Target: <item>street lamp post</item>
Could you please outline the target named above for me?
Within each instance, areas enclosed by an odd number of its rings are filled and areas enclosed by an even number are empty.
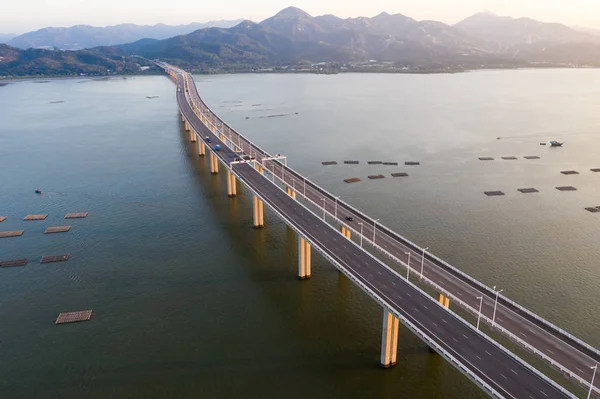
[[[325,220],[326,214],[326,199],[324,198],[320,199],[323,201],[323,220]]]
[[[377,221],[381,220],[380,219],[376,219],[375,221],[374,219],[373,226],[373,247],[375,246],[376,230],[376,225]]]
[[[429,249],[429,247],[426,247],[422,249],[421,269],[420,274],[420,279],[424,278],[423,277],[424,265],[424,259],[425,251]]]
[[[361,226],[360,239],[360,246],[362,249],[363,237],[363,222],[359,222],[357,223]]]
[[[475,327],[479,330],[480,321],[481,315],[482,310],[483,296],[479,296],[481,297],[477,297],[477,299],[480,299],[480,303],[478,316],[477,321],[477,327]]]
[[[410,265],[411,253],[411,252],[405,252],[406,255],[408,255],[407,268],[407,274],[406,278],[408,282],[409,280]]]
[[[590,384],[590,388],[587,397],[587,399],[590,399],[592,391],[593,391],[593,385],[594,381],[598,366],[598,364],[594,365],[596,366],[590,367],[590,368],[594,370]]]
[[[337,197],[335,197],[334,202],[335,200],[334,213],[334,218],[337,219],[337,200],[341,197],[339,196]]]
[[[306,200],[306,179],[304,176],[303,182],[304,180],[303,189],[303,195]]]
[[[496,291],[496,286],[494,286],[493,288],[494,292],[495,290],[496,296],[495,302],[493,315],[492,322],[492,327],[495,327],[495,318],[497,306],[498,299],[499,293],[503,291],[503,289]]]

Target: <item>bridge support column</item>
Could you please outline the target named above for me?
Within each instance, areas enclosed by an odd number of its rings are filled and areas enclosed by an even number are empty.
[[[190,130],[190,141],[193,143],[197,141],[197,136],[194,130]]]
[[[186,120],[185,122],[185,131],[189,131],[188,132],[192,129],[191,128],[188,122]]]
[[[217,174],[219,169],[218,160],[216,156],[211,152],[210,156],[211,164],[211,173],[213,174]]]
[[[346,238],[351,239],[351,230],[347,228],[344,226],[341,227],[342,236],[343,234]]]
[[[399,326],[399,319],[386,309],[384,309],[383,314],[382,339],[381,354],[381,365],[384,369],[395,365],[397,357],[398,332]]]
[[[311,248],[310,243],[307,242],[303,237],[299,236],[299,266],[298,277],[301,279],[307,279],[311,277]]]
[[[254,198],[254,214],[253,212],[254,220],[254,227],[257,228],[264,227],[264,213],[263,215],[264,208],[264,204],[262,200],[255,195],[254,194],[253,200]]]
[[[450,299],[442,294],[440,292],[439,297],[439,303],[444,307],[447,309],[449,308],[450,304]]]
[[[228,194],[231,198],[231,196],[236,196],[237,192],[236,183],[236,177],[232,172],[228,170],[227,173],[228,190]]]
[[[201,140],[197,140],[197,147],[198,155],[200,156],[204,156],[205,154],[205,144]]]
[[[289,187],[287,187],[286,190],[288,195],[293,198],[295,199],[296,197],[296,191]]]
[[[183,113],[180,113],[181,118],[181,122],[185,122],[185,119]]]

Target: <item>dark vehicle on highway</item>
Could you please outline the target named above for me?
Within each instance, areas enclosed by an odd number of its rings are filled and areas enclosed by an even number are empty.
[[[345,220],[346,219],[348,221],[353,221],[353,217],[351,216],[346,216]]]

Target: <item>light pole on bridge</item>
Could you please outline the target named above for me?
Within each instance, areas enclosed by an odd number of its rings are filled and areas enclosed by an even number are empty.
[[[407,268],[407,274],[406,278],[408,282],[409,281],[410,265],[411,256],[411,252],[405,252],[406,255],[408,255]]]
[[[363,222],[359,222],[357,223],[361,226],[360,237],[360,246],[362,249],[363,237]]]
[[[494,286],[493,289],[495,291],[496,295],[495,303],[494,308],[492,322],[492,327],[495,327],[495,318],[499,294],[504,290],[502,289],[496,291],[496,286]]]
[[[421,269],[420,272],[420,279],[424,278],[423,277],[424,267],[424,261],[425,251],[429,249],[429,247],[426,247],[422,249]]]
[[[323,219],[325,222],[326,212],[326,199],[324,198],[320,199],[323,201]]]
[[[590,399],[593,389],[593,385],[594,381],[598,366],[598,364],[594,365],[596,366],[590,367],[590,368],[594,370],[590,384],[590,388],[587,397],[587,399]]]
[[[377,221],[381,220],[379,219],[375,219],[373,223],[373,247],[375,247],[376,230],[376,225]]]
[[[477,299],[480,299],[480,303],[478,316],[477,321],[477,327],[475,327],[479,330],[480,321],[482,309],[483,296],[479,296],[481,297],[477,297]]]
[[[341,197],[339,196],[338,196],[334,198],[335,205],[334,206],[334,218],[337,219],[337,200]]]

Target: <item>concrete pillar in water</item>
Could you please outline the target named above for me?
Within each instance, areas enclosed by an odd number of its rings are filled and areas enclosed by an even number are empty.
[[[383,314],[382,336],[381,357],[381,367],[387,368],[395,365],[397,357],[398,332],[399,324],[399,319],[385,308]]]
[[[197,147],[198,155],[200,156],[204,156],[205,154],[205,145],[203,141],[201,140],[197,140]]]
[[[191,142],[195,142],[197,141],[197,137],[196,133],[192,128],[190,131],[190,140]]]
[[[254,201],[253,212],[254,227],[257,228],[264,227],[264,204],[262,200],[255,195],[254,194],[253,201]]]
[[[228,195],[231,196],[236,196],[237,192],[236,185],[236,177],[232,172],[228,170],[227,173],[228,191]]]
[[[211,166],[211,173],[213,174],[217,174],[219,169],[218,160],[216,156],[211,152],[210,156]]]
[[[439,303],[444,307],[447,309],[449,308],[450,304],[450,299],[444,295],[440,293],[439,296]]]
[[[298,275],[300,279],[307,279],[311,277],[311,247],[309,243],[303,237],[299,236],[299,270]]]
[[[346,238],[351,239],[351,230],[347,228],[344,226],[341,227],[342,236],[343,234]]]
[[[296,191],[289,187],[287,187],[287,194],[293,198],[295,199],[296,197]]]
[[[186,120],[185,122],[185,131],[189,131],[188,132],[192,129],[191,128],[188,122]]]

